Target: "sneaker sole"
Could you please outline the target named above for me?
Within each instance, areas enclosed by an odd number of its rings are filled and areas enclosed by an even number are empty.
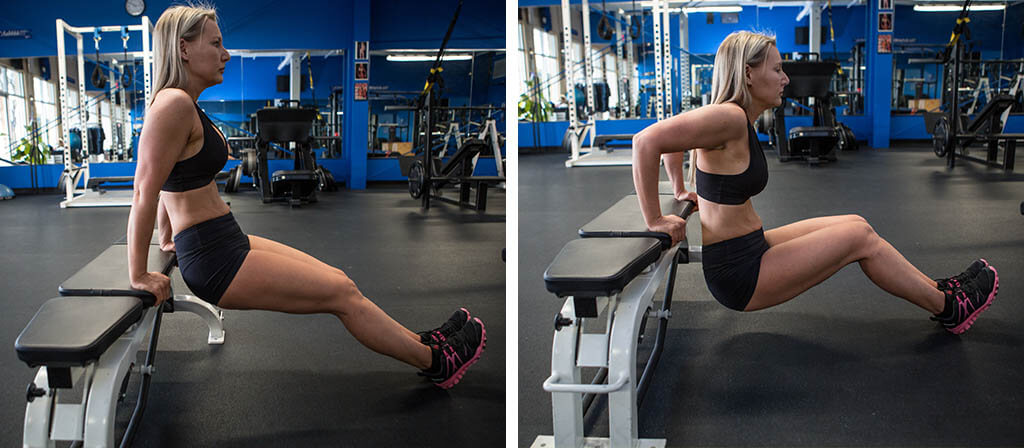
[[[434,384],[443,389],[449,389],[459,383],[464,375],[466,370],[471,366],[477,362],[486,346],[486,330],[483,323],[479,319],[475,319],[481,326],[481,342],[472,358],[456,371],[454,375],[444,382]]]
[[[985,268],[992,270],[995,278],[992,292],[989,295],[986,302],[969,316],[968,319],[959,325],[947,331],[958,335],[963,333],[971,327],[979,315],[989,307],[997,293],[999,284],[998,274],[996,270],[993,266],[989,265]]]

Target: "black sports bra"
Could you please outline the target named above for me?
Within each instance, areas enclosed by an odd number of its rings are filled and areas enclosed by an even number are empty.
[[[161,190],[171,192],[180,192],[192,190],[208,185],[223,168],[228,158],[227,148],[223,139],[210,120],[196,103],[195,105],[203,126],[204,138],[202,148],[196,155],[176,163]]]
[[[756,132],[748,121],[748,140],[750,153],[748,167],[744,172],[736,175],[723,175],[703,172],[698,168],[696,172],[696,180],[697,194],[706,200],[720,204],[735,205],[743,204],[751,197],[761,192],[766,187],[768,180],[767,161],[757,138]]]

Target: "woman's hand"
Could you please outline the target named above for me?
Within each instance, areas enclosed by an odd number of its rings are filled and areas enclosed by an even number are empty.
[[[676,215],[667,215],[661,217],[652,224],[648,226],[650,231],[657,232],[661,232],[670,235],[673,244],[677,243],[685,238],[686,230],[686,220]]]
[[[698,198],[696,192],[686,191],[685,189],[680,193],[676,193],[674,198],[678,201],[692,201],[694,204],[693,212],[696,212],[698,209]]]
[[[160,250],[166,252],[175,252],[175,246],[173,241],[168,241],[170,242],[162,242],[160,245]]]
[[[156,301],[155,306],[158,306],[170,298],[170,282],[169,277],[158,272],[147,272],[140,277],[131,279],[131,289],[147,291],[156,297]]]

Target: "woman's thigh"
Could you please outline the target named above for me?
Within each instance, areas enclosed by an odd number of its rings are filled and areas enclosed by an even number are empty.
[[[826,227],[849,222],[868,222],[859,215],[838,215],[836,216],[829,216],[806,219],[765,231],[765,238],[770,246],[774,246],[821,229]]]
[[[262,250],[278,254],[298,261],[329,270],[333,273],[343,273],[341,270],[329,265],[306,253],[281,243],[265,238],[254,235],[248,235],[252,250]]]
[[[310,269],[309,263],[266,250],[254,249],[249,251],[243,263],[219,302],[219,306],[229,309],[257,309],[299,314],[326,313],[336,314],[341,312],[340,302],[346,298],[358,293],[357,287],[343,274],[339,275],[323,269]]]
[[[843,267],[864,257],[873,233],[872,229],[867,223],[852,221],[827,226],[779,244],[773,244],[762,256],[756,288],[746,308],[749,311],[770,307],[787,301],[800,294],[830,277]]]

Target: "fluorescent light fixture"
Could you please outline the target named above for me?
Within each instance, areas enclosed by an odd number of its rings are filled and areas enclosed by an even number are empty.
[[[683,8],[683,12],[688,14],[691,13],[737,13],[742,12],[742,6],[706,6],[704,7],[691,7]]]
[[[430,62],[436,60],[436,55],[393,55],[387,55],[386,60],[390,62]],[[446,55],[442,57],[442,61],[464,61],[473,59],[471,55]]]
[[[913,10],[920,12],[959,12],[963,9],[963,5],[947,4],[915,4]],[[1005,4],[973,4],[967,7],[969,11],[1000,11],[1005,9]]]

